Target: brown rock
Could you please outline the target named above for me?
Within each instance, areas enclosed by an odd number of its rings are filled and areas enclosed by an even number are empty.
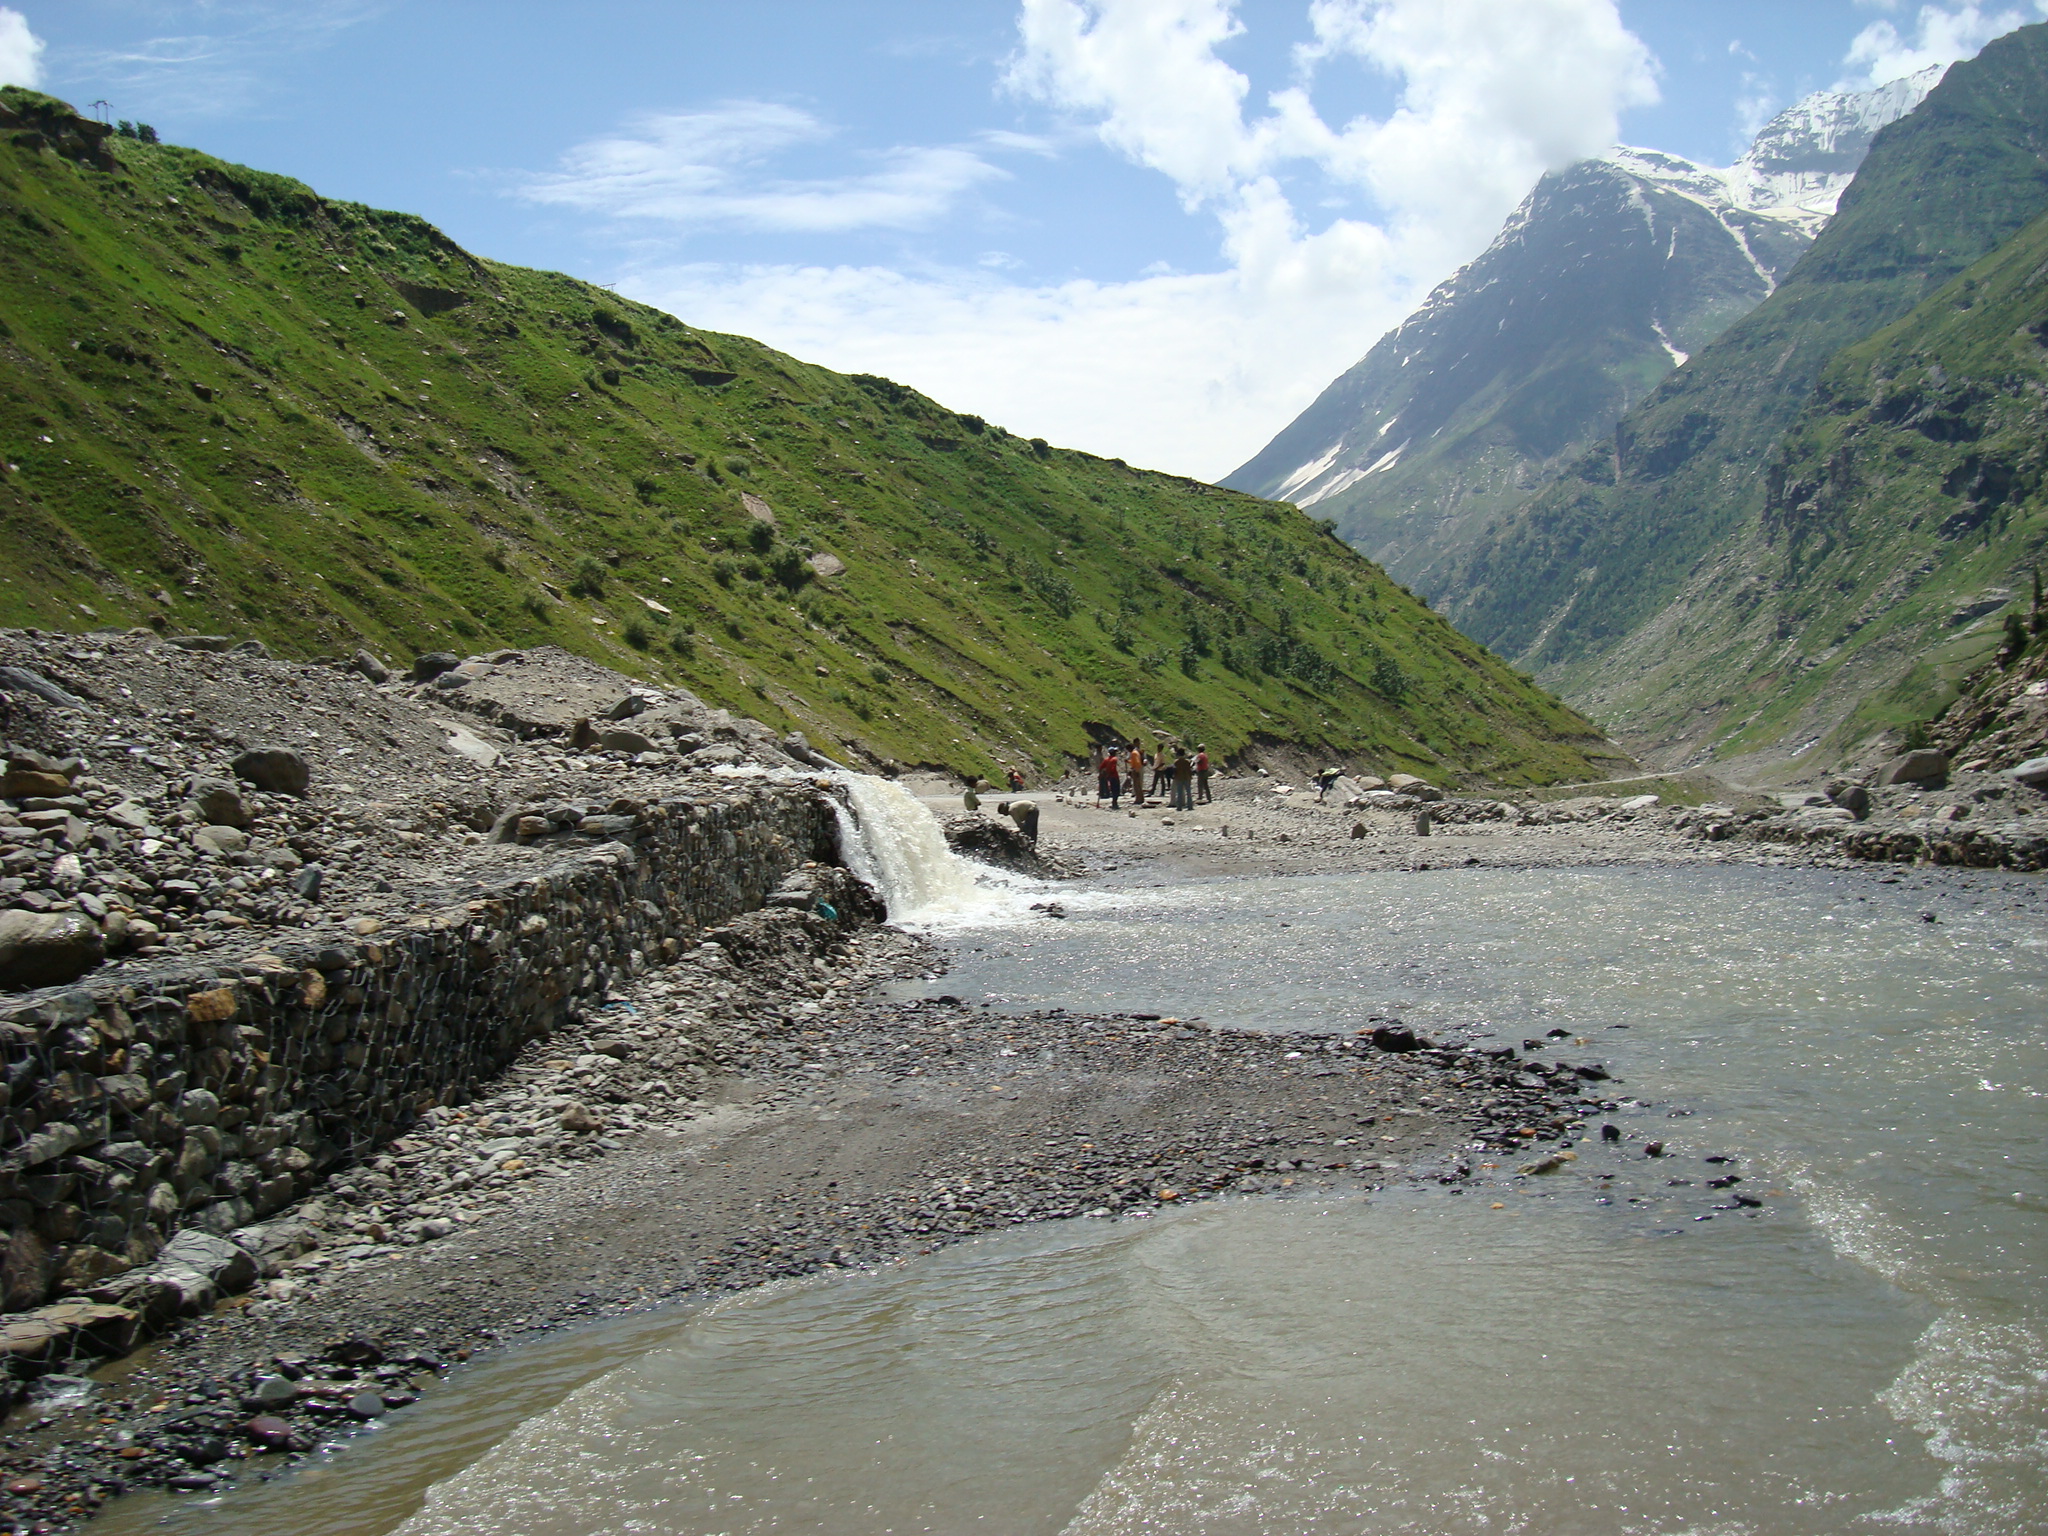
[[[195,1023],[218,1023],[230,1021],[236,1014],[239,1004],[235,988],[223,987],[191,994],[187,1000],[188,1018]]]
[[[11,1312],[38,1305],[48,1292],[55,1269],[55,1256],[46,1242],[32,1230],[21,1228],[14,1231],[0,1260],[0,1306]]]
[[[8,769],[0,780],[0,797],[13,798],[42,797],[54,798],[72,794],[71,782],[62,775],[27,769]]]

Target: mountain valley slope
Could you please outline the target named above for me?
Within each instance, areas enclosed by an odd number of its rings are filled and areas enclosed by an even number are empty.
[[[1934,713],[1958,678],[1996,644],[1990,617],[2036,550],[2024,477],[1992,495],[1967,472],[1922,487],[1932,500],[1910,512],[1876,494],[1848,516],[1851,494],[1838,473],[1828,500],[1839,514],[1824,541],[1798,506],[1816,472],[1809,455],[1831,438],[1808,408],[1850,415],[1912,369],[1901,355],[1850,362],[1843,353],[1914,314],[1915,345],[1958,346],[1977,364],[2004,370],[2012,361],[1945,333],[1945,291],[2048,208],[2048,25],[2011,32],[1950,71],[1917,109],[1881,132],[1827,227],[1774,294],[1627,413],[1611,442],[1582,453],[1549,487],[1495,521],[1435,585],[1458,623],[1532,669],[1663,764],[1754,754],[1760,762],[1819,761],[1882,751],[1891,726]],[[1962,431],[2027,432],[2006,404],[1987,401]],[[1985,553],[1959,558],[1953,516],[1974,501],[2000,515],[1965,519]],[[2006,273],[1995,308],[2018,323],[2027,303]],[[1864,443],[1853,452],[1866,488],[1887,480]],[[1840,357],[1851,370],[1822,403],[1813,390]]]
[[[882,378],[832,374],[739,337],[707,333],[582,281],[477,259],[420,219],[325,199],[298,183],[181,148],[114,136],[53,99],[8,89],[0,108],[0,624],[67,630],[129,626],[253,636],[287,655],[344,657],[361,645],[390,656],[551,644],[792,730],[850,761],[914,763],[985,775],[1009,764],[1055,771],[1104,734],[1171,732],[1229,758],[1288,748],[1446,781],[1598,779],[1623,761],[1594,727],[1451,627],[1320,525],[1285,506],[1018,437]]]
[[[1292,501],[1334,519],[1347,540],[1423,591],[1443,590],[1445,567],[1468,547],[1488,518],[1514,509],[1592,443],[1608,441],[1618,417],[1686,359],[1765,299],[1823,227],[1876,131],[1917,104],[1939,75],[1937,68],[1864,94],[1816,93],[1772,120],[1733,167],[1719,170],[1656,151],[1625,149],[1544,176],[1487,251],[1437,288],[1427,302],[1224,484]]]

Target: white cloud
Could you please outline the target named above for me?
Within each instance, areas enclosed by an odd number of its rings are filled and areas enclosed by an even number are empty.
[[[1922,5],[1905,33],[1889,20],[1877,20],[1864,27],[1853,40],[1844,61],[1850,72],[1842,84],[1847,89],[1868,89],[1936,65],[1944,65],[1975,56],[1986,43],[2018,27],[2048,15],[2048,0],[2037,0],[2030,6],[1989,7],[1967,0],[1963,4]]]
[[[562,171],[525,180],[519,192],[528,199],[618,217],[784,232],[826,233],[873,227],[906,228],[930,223],[974,186],[1007,174],[972,150],[957,146],[895,148],[880,155],[880,169],[838,179],[747,183],[743,174],[789,147],[829,139],[832,129],[811,114],[775,103],[742,100],[707,111],[648,116],[635,121],[629,134],[590,141],[566,154]]]
[[[124,48],[67,52],[64,69],[79,98],[105,93],[122,116],[166,114],[194,118],[217,117],[251,110],[275,100],[281,90],[279,60],[324,49],[344,32],[381,14],[392,0],[295,0],[283,6],[272,0],[159,0],[147,8],[165,21],[190,21],[192,30],[155,35]]]
[[[1299,53],[1297,79],[1249,111],[1252,84],[1218,52],[1244,29],[1233,0],[1021,0],[1018,49],[1006,77],[1012,91],[1052,107],[1120,156],[1169,177],[1186,208],[1213,219],[1220,260],[1208,273],[1149,272],[1124,280],[1025,285],[983,266],[905,272],[877,267],[647,264],[621,280],[628,291],[703,325],[742,332],[830,366],[886,373],[1017,431],[1188,474],[1221,475],[1254,451],[1458,263],[1479,251],[1542,172],[1606,150],[1616,140],[1621,109],[1655,99],[1654,59],[1621,24],[1614,0],[1312,0],[1305,9],[1314,40]],[[1313,104],[1316,72],[1349,65],[1392,78],[1398,98],[1386,116],[1328,124]],[[710,197],[750,200],[779,190],[744,182],[732,161],[712,165],[726,181],[682,187],[679,206]],[[1313,228],[1303,214],[1334,196],[1348,211]],[[622,186],[639,174],[626,157]]]
[[[0,7],[0,83],[35,88],[41,83],[41,57],[45,44],[33,34],[25,17],[11,8]]]

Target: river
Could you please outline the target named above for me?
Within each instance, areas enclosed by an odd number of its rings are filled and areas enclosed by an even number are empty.
[[[1877,871],[1717,869],[1448,870],[1066,892],[1069,919],[954,929],[944,990],[1006,1006],[1141,1010],[1257,1027],[1348,1027],[1387,1013],[1443,1037],[1541,1041],[1609,1065],[1621,1143],[1582,1142],[1577,1161],[1544,1178],[1493,1168],[1464,1189],[1398,1176],[1373,1196],[1233,1199],[1147,1220],[1065,1222],[972,1243],[883,1271],[775,1287],[692,1311],[598,1326],[492,1360],[316,1467],[227,1501],[172,1508],[171,1530],[232,1528],[245,1536],[572,1536],[770,1532],[1554,1533],[1558,1536],[1799,1536],[1838,1531],[1997,1533],[2048,1530],[2048,1031],[2048,937],[2025,884],[1988,875],[1888,884]],[[167,1509],[131,1500],[94,1530],[144,1529]]]

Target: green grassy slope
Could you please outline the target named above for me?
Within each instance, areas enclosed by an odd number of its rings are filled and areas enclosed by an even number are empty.
[[[1442,588],[1447,613],[1507,654],[1518,657],[1613,722],[1628,719],[1648,742],[1673,742],[1726,712],[1739,721],[1755,701],[1735,693],[1684,624],[1655,624],[1691,582],[1698,589],[1690,606],[1744,607],[1758,602],[1726,541],[1762,516],[1767,487],[1763,470],[1778,438],[1799,414],[1816,379],[1839,351],[1901,317],[2048,207],[2048,27],[2036,24],[1991,43],[1977,59],[1955,65],[1918,110],[1881,132],[1831,224],[1773,296],[1667,380],[1623,421],[1615,443],[1585,455],[1561,478],[1496,526]],[[1695,627],[1719,635],[1727,626],[1718,618]]]
[[[1924,718],[1954,697],[1954,684],[2000,644],[2004,608],[2032,606],[2032,574],[2048,545],[2048,320],[2048,214],[1891,326],[1835,357],[1768,470],[1765,505],[1751,541],[1771,598],[1729,633],[1728,674],[1751,684],[1776,672],[1759,710],[1724,737],[1731,751],[1766,744],[1795,723],[1825,719],[1837,747]]]
[[[324,200],[299,184],[180,148],[93,137],[60,103],[0,92],[0,227],[0,623],[70,629],[133,624],[256,635],[286,654],[337,656],[362,643],[390,656],[550,642],[873,758],[974,770],[1085,753],[1092,729],[1166,730],[1206,740],[1219,755],[1284,741],[1435,778],[1527,782],[1604,773],[1611,751],[1590,727],[1291,508],[1020,438],[880,378],[831,374],[738,337],[710,334],[567,277],[479,261],[418,218]]]

